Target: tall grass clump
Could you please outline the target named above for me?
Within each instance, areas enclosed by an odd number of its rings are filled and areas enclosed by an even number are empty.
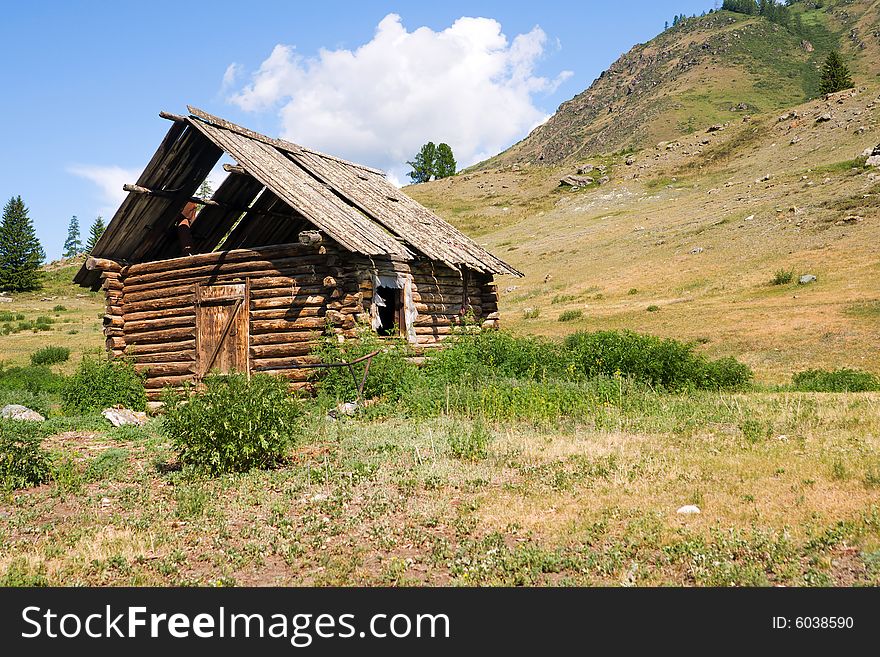
[[[210,375],[204,379],[204,391],[190,392],[184,400],[170,391],[164,396],[168,410],[162,422],[162,431],[172,442],[183,465],[214,475],[272,467],[282,459],[288,447],[293,443],[298,430],[298,419],[301,413],[300,404],[292,397],[286,379],[260,374],[248,378],[246,374]]]
[[[794,270],[786,270],[780,269],[775,272],[774,276],[771,280],[771,284],[776,286],[789,284],[793,281],[794,277]]]
[[[133,410],[146,410],[146,396],[142,377],[130,362],[103,357],[84,357],[75,374],[67,379],[61,392],[62,409],[66,415],[79,415],[102,410],[119,404]]]
[[[65,362],[69,359],[70,353],[70,348],[59,346],[46,346],[31,354],[30,358],[32,365],[36,366],[43,365],[50,365]]]
[[[875,391],[880,390],[880,379],[872,373],[848,368],[844,368],[832,371],[813,369],[797,373],[793,376],[792,383],[795,390],[807,392],[852,392]]]
[[[38,485],[49,480],[51,472],[51,460],[49,454],[41,447],[41,440],[46,437],[47,432],[41,423],[0,418],[0,487],[8,489],[17,489]]]

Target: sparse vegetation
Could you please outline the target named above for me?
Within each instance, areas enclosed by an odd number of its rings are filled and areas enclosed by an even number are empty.
[[[558,321],[563,322],[568,322],[578,320],[583,317],[583,311],[578,309],[568,310],[562,312],[558,317]]]
[[[10,489],[24,488],[42,483],[49,479],[51,465],[49,455],[41,446],[41,441],[46,435],[46,430],[38,423],[0,418],[0,487]]]
[[[775,286],[791,284],[794,279],[794,271],[790,270],[778,269],[771,280],[771,284]]]

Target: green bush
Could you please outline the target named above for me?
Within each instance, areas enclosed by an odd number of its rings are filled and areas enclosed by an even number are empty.
[[[792,282],[794,278],[794,272],[791,270],[784,270],[780,269],[775,272],[774,276],[771,280],[771,285],[784,285],[788,284]]]
[[[573,367],[588,378],[598,375],[612,376],[618,373],[642,382],[671,389],[702,388],[718,389],[743,387],[751,381],[752,373],[748,367],[730,358],[712,362],[693,352],[693,346],[675,340],[625,331],[600,331],[591,333],[580,332],[567,337],[564,344]]]
[[[832,371],[814,369],[808,370],[795,374],[792,380],[794,388],[799,391],[814,392],[851,392],[874,391],[880,390],[880,379],[871,373],[847,368]]]
[[[6,369],[0,362],[0,389],[7,390],[23,390],[33,394],[45,393],[52,394],[60,392],[64,384],[64,377],[55,373],[49,368],[45,366],[12,367]]]
[[[7,311],[0,311],[0,322],[5,322],[20,321],[25,319],[24,315],[20,313],[15,313]]]
[[[54,305],[53,310],[55,312],[63,312],[67,310],[67,308],[63,305],[59,304],[55,306]]]
[[[115,359],[84,357],[75,374],[67,379],[61,392],[62,408],[65,414],[75,415],[98,411],[117,405],[121,405],[132,410],[146,410],[146,396],[141,375],[138,374],[130,362]]]
[[[647,306],[646,310],[649,312],[657,312],[660,310],[659,306],[653,304],[648,306]]]
[[[67,361],[70,355],[70,349],[66,347],[56,346],[47,346],[31,354],[30,359],[33,366],[56,364]]]
[[[256,375],[249,378],[243,374],[209,376],[204,380],[205,390],[189,396],[185,404],[171,394],[166,395],[168,411],[162,422],[162,430],[170,438],[179,454],[181,463],[214,474],[269,467],[280,461],[295,436],[300,407],[297,401],[291,397],[286,380],[266,375]]]
[[[577,320],[581,319],[583,316],[583,310],[567,310],[563,312],[558,316],[558,322],[565,322]]]
[[[41,440],[46,437],[46,431],[41,423],[0,418],[0,485],[6,488],[18,489],[37,485],[49,480],[51,471],[51,460],[49,454],[41,447]]]

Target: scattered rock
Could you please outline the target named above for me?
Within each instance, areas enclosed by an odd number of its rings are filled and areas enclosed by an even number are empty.
[[[607,176],[602,176],[598,181],[599,184],[602,185],[610,181],[610,178],[606,175]]]
[[[701,247],[696,247],[692,249],[691,249],[689,253],[692,254],[699,254],[703,252],[705,250]]]
[[[580,187],[589,185],[593,182],[593,178],[585,176],[567,175],[560,179],[560,186]]]
[[[809,53],[814,51],[814,47],[810,41],[808,40],[802,40],[801,42],[801,46],[804,51]]]
[[[104,497],[101,500],[101,507],[103,508],[107,508],[111,506],[111,502],[110,498]]]
[[[686,505],[677,509],[676,513],[684,515],[693,515],[700,514],[701,512],[700,508],[696,505]]]
[[[799,142],[802,139],[798,136],[796,135],[790,140],[789,144],[793,145]]]
[[[753,214],[745,218],[744,221],[750,221],[754,219],[755,217],[755,215]]]
[[[835,225],[842,225],[858,223],[863,221],[864,219],[863,217],[856,215],[849,215],[843,219],[835,222]]]
[[[866,166],[880,167],[880,155],[870,155],[866,160]]]
[[[821,123],[830,121],[833,119],[833,115],[827,112],[822,114],[816,119],[816,123]]]
[[[782,122],[798,118],[799,114],[795,111],[792,111],[782,115],[778,118],[778,122]]]
[[[14,404],[9,404],[0,409],[0,417],[17,420],[28,421],[43,421],[46,419],[40,414],[22,405]]]
[[[317,493],[307,500],[313,502],[319,502],[327,500],[329,497],[329,495],[322,493]]]
[[[6,296],[0,296],[0,303],[10,303],[14,300],[10,297]]]
[[[515,285],[511,285],[513,286],[509,286],[504,289],[504,293],[507,294],[511,293],[518,289],[519,286]]]
[[[147,421],[147,416],[145,412],[135,411],[125,408],[107,408],[102,411],[102,416],[110,422],[115,427],[133,424],[139,426],[145,425]]]
[[[806,285],[817,281],[817,276],[810,274],[806,274],[799,277],[798,282],[799,285]]]
[[[632,157],[627,157],[625,161],[625,163],[627,166],[631,166],[635,163],[635,159]]]
[[[548,273],[544,278],[544,282],[545,284],[552,280],[552,274]]]
[[[721,124],[715,124],[707,128],[706,132],[709,133],[720,131],[724,129],[724,126]]]
[[[594,169],[593,165],[588,164],[582,166],[577,169],[577,174],[581,174],[580,175],[592,172]]]
[[[786,441],[788,440],[788,436],[784,434],[781,434],[777,436],[776,435],[775,439],[781,441]]]
[[[772,174],[768,173],[761,178],[760,179],[758,182],[765,182],[770,180],[771,179],[771,175]]]
[[[353,416],[356,412],[358,408],[357,402],[345,402],[337,405],[336,409],[330,410],[327,414],[327,418],[335,420],[341,415],[348,416]]]
[[[859,126],[855,131],[856,136],[857,135],[861,135],[866,133],[868,129],[864,126]]]

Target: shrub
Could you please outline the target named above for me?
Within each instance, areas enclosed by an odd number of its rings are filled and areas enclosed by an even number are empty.
[[[66,347],[56,346],[47,346],[31,354],[30,359],[33,366],[56,364],[67,361],[70,355],[70,349]]]
[[[647,306],[646,310],[649,312],[657,312],[660,310],[659,306],[652,304],[648,306]]]
[[[451,454],[458,459],[475,462],[486,458],[488,454],[488,445],[491,439],[490,433],[482,423],[477,423],[469,427],[463,425],[459,423],[454,423],[448,432],[448,441]]]
[[[6,368],[0,363],[0,389],[7,390],[22,390],[32,394],[47,393],[51,394],[60,392],[64,384],[64,377],[51,371],[47,366],[35,366]]]
[[[48,480],[51,472],[51,460],[49,454],[41,447],[41,441],[46,435],[46,430],[40,423],[0,418],[0,483],[5,487],[15,489],[38,485]]]
[[[794,274],[793,270],[786,270],[780,269],[775,272],[774,276],[771,280],[771,285],[784,285],[788,284],[792,282],[794,278]]]
[[[632,288],[628,290],[627,294],[630,295],[637,295],[638,293],[638,289],[636,288]]]
[[[540,315],[540,308],[534,307],[535,308],[530,307],[523,310],[523,319],[537,319]]]
[[[748,367],[732,359],[710,361],[693,352],[692,345],[673,340],[626,331],[601,331],[592,333],[580,332],[566,337],[564,345],[573,368],[587,377],[599,375],[612,376],[619,373],[639,381],[672,389],[695,388],[727,388],[744,386],[752,379],[752,372]]]
[[[54,305],[53,310],[55,312],[63,312],[67,310],[67,308],[63,305],[59,304],[55,306]]]
[[[475,333],[456,334],[447,340],[447,346],[439,353],[431,357],[425,368],[425,375],[435,383],[471,382],[495,377],[527,379],[565,378],[565,364],[559,344],[542,338],[526,337],[516,337],[501,331],[483,331]]]
[[[126,361],[103,358],[84,357],[75,374],[66,381],[61,392],[63,412],[72,415],[89,413],[117,405],[121,405],[134,410],[146,410],[146,396],[141,375],[137,373],[132,364]]]
[[[851,392],[874,391],[880,390],[880,379],[871,373],[847,368],[830,371],[815,369],[807,370],[793,375],[793,386],[796,390],[810,392]]]
[[[256,375],[249,378],[243,374],[213,375],[206,378],[204,391],[190,395],[184,404],[170,394],[166,396],[169,410],[162,423],[163,432],[172,440],[182,464],[214,474],[269,467],[281,460],[288,446],[293,440],[300,411],[299,404],[290,396],[287,380],[266,375]]]
[[[558,318],[558,321],[563,322],[578,320],[583,317],[583,310],[568,310],[561,313]]]

